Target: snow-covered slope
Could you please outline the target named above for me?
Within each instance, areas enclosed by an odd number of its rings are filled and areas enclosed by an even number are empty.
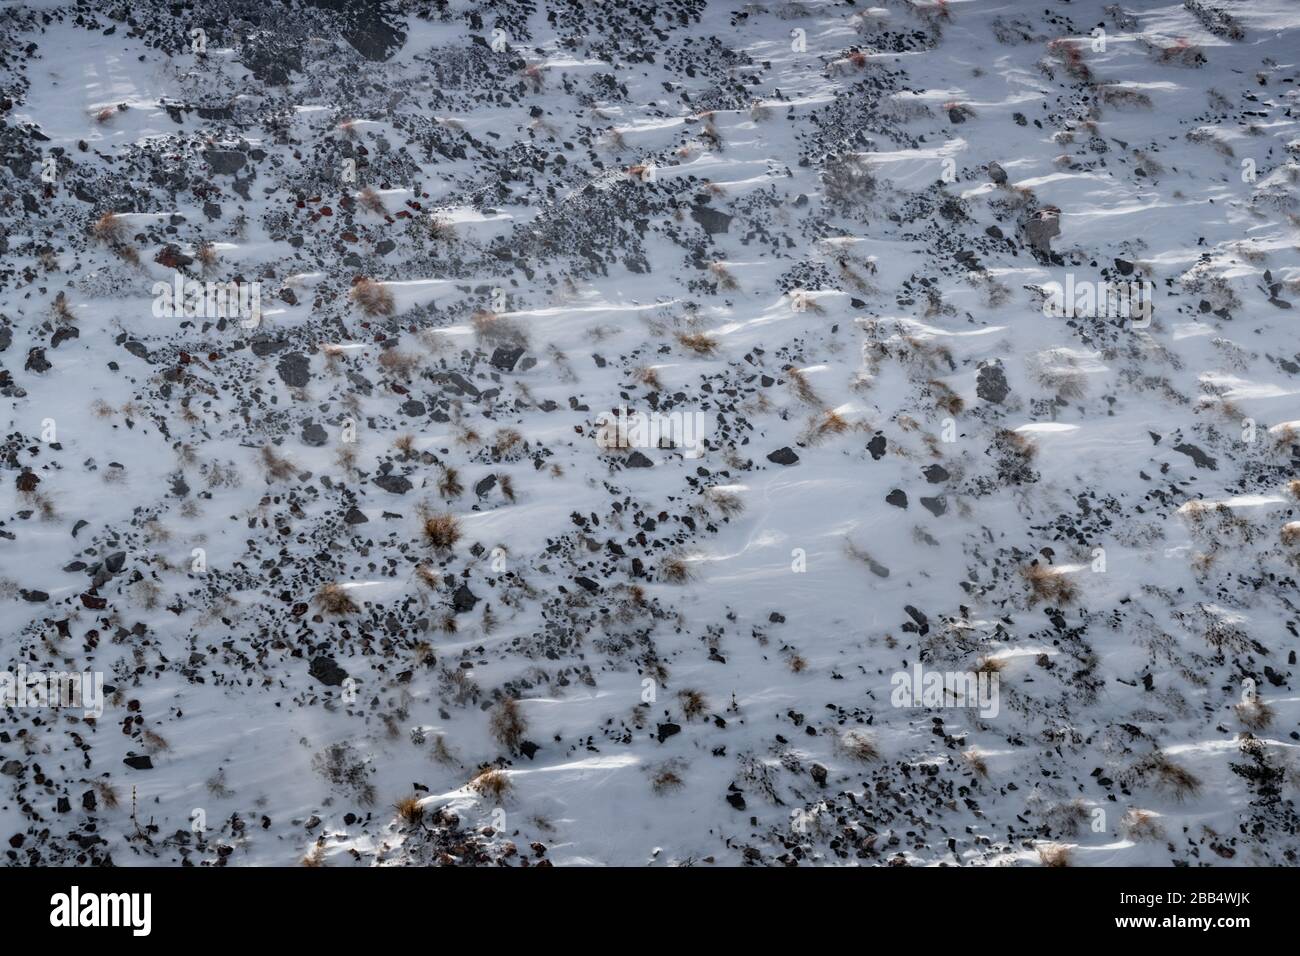
[[[9,672],[102,674],[103,708],[18,702],[0,712],[0,832],[10,864],[843,864],[1215,865],[1295,863],[1300,726],[1295,650],[1300,612],[1300,336],[1295,325],[1300,11],[1291,1],[838,3],[213,2],[38,2],[0,9],[0,392],[6,397],[0,530],[4,661]],[[607,448],[619,408],[701,434],[674,447]],[[248,309],[228,316],[163,308],[175,283],[238,283]],[[1151,315],[1106,314],[1083,294],[1146,282]],[[927,674],[986,690],[982,700],[925,697]]]

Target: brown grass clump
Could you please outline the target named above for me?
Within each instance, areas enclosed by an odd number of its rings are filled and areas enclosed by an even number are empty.
[[[362,312],[368,316],[392,315],[395,308],[393,294],[381,283],[364,276],[355,280],[349,292],[349,299],[360,308]]]
[[[733,291],[739,289],[739,285],[732,274],[728,269],[724,261],[714,261],[709,266],[709,270],[720,288],[727,291]]]
[[[1161,753],[1157,752],[1148,759],[1144,769],[1153,775],[1158,787],[1180,800],[1196,795],[1201,787],[1201,782],[1194,774],[1177,764]]]
[[[1040,564],[1036,561],[1020,570],[1022,575],[1030,589],[1030,606],[1045,602],[1057,607],[1064,607],[1074,602],[1078,595],[1078,587],[1064,573],[1050,566]]]
[[[703,692],[693,689],[681,690],[677,695],[684,715],[687,720],[701,719],[707,714],[708,702]]]
[[[441,579],[436,569],[424,564],[416,565],[414,573],[417,581],[431,590],[437,590],[441,584]]]
[[[276,480],[286,480],[294,476],[297,471],[296,465],[290,460],[279,455],[272,444],[268,443],[261,448],[260,455],[263,466],[269,478]]]
[[[982,754],[975,747],[961,753],[962,757],[966,763],[976,775],[983,778],[987,778],[989,773],[987,764]]]
[[[200,264],[205,273],[212,271],[216,266],[218,262],[218,256],[214,244],[209,241],[203,241],[197,245],[195,258]]]
[[[853,759],[862,762],[870,762],[879,759],[879,751],[873,740],[864,732],[857,730],[850,730],[841,737],[840,742],[845,753]]]
[[[1287,487],[1290,494],[1299,501],[1300,499],[1300,478],[1289,482]]]
[[[487,344],[526,347],[528,343],[527,335],[517,323],[507,317],[491,311],[479,309],[470,316],[476,338]]]
[[[1071,851],[1068,846],[1060,844],[1047,844],[1037,848],[1042,867],[1064,868],[1071,866]]]
[[[680,584],[685,583],[693,578],[693,572],[689,562],[685,555],[678,553],[666,555],[659,561],[658,568],[660,578],[666,582]]]
[[[409,459],[414,452],[415,435],[407,433],[397,437],[393,443],[394,447],[401,455],[403,459]]]
[[[937,379],[931,379],[927,383],[934,398],[936,407],[953,415],[961,414],[965,406],[963,399],[947,384]]]
[[[676,768],[665,766],[657,770],[652,776],[651,785],[653,792],[660,795],[680,789],[684,786],[684,782]]]
[[[112,786],[109,782],[103,780],[94,782],[94,787],[99,800],[106,809],[116,809],[120,804],[120,798],[116,788]]]
[[[1164,838],[1164,830],[1158,821],[1155,813],[1137,808],[1130,808],[1125,814],[1121,822],[1121,826],[1125,834],[1134,841],[1151,840],[1159,840]]]
[[[820,406],[824,404],[813,389],[804,371],[792,366],[785,370],[791,389],[800,400],[808,404]]]
[[[70,308],[67,302],[66,294],[60,291],[56,296],[51,306],[51,316],[58,324],[71,324],[75,321],[75,317]]]
[[[437,513],[423,511],[421,515],[421,527],[423,535],[427,543],[436,549],[443,550],[450,550],[462,537],[459,521],[456,516],[448,512]]]
[[[314,847],[309,853],[302,858],[300,865],[307,868],[321,868],[325,866],[325,848],[319,845]]]
[[[387,210],[382,199],[376,191],[371,187],[365,187],[360,192],[357,197],[358,204],[364,209],[378,215],[382,215],[386,214]]]
[[[402,352],[395,348],[388,348],[381,352],[377,361],[380,368],[387,372],[403,379],[409,379],[419,366],[420,358],[417,354]]]
[[[497,429],[493,439],[493,450],[499,456],[507,455],[523,444],[523,436],[518,430],[511,428]]]
[[[851,430],[854,426],[837,411],[833,409],[827,409],[819,419],[815,419],[807,437],[813,442],[819,442],[831,436],[842,434]]]
[[[438,488],[440,495],[446,499],[451,499],[457,497],[463,492],[464,488],[459,478],[459,472],[455,467],[443,465],[438,481]]]
[[[404,798],[394,805],[398,819],[409,825],[419,825],[424,819],[424,808],[418,795],[413,794]]]
[[[495,800],[499,802],[509,795],[513,788],[509,776],[503,771],[496,769],[487,769],[475,776],[469,783],[469,787],[481,796]]]
[[[314,601],[323,613],[338,616],[342,616],[356,613],[360,610],[358,606],[352,599],[344,586],[336,582],[327,582],[320,587],[314,597]]]
[[[91,229],[93,237],[116,251],[125,248],[130,248],[125,241],[125,227],[123,219],[120,215],[112,212],[106,212],[94,223]]]
[[[715,339],[703,333],[678,333],[676,338],[681,346],[699,355],[712,356],[716,351],[718,343]]]
[[[1280,533],[1280,539],[1283,545],[1290,547],[1300,544],[1300,521],[1292,521],[1283,526]]]
[[[633,371],[633,379],[638,383],[648,388],[658,391],[662,390],[663,386],[657,371],[654,367],[643,367]]]
[[[713,507],[724,517],[732,517],[743,513],[745,506],[743,498],[735,491],[728,488],[715,486],[706,489],[703,493],[709,503]]]
[[[490,733],[500,744],[512,752],[516,751],[527,730],[527,724],[516,698],[504,698],[492,712],[489,722]]]
[[[1267,729],[1272,723],[1276,714],[1271,706],[1256,696],[1238,703],[1235,707],[1235,711],[1238,718],[1246,727],[1254,731],[1261,731]]]

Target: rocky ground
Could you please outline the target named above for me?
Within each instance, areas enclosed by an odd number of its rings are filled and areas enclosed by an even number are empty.
[[[1141,3],[835,2],[544,2],[37,0],[0,9],[0,461],[0,603],[6,669],[102,674],[104,707],[0,707],[0,836],[10,865],[1285,865],[1297,863],[1300,438],[1297,219],[1300,10],[1285,0]],[[898,705],[893,678],[916,667],[996,677],[999,707]],[[619,407],[705,421],[701,447],[607,448],[601,418]],[[1066,280],[1152,283],[1151,320],[1042,307]],[[158,314],[157,300],[177,279],[257,285],[261,314]]]

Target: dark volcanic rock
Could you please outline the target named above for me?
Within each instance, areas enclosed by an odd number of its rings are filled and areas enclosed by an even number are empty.
[[[404,476],[388,474],[378,476],[373,479],[374,483],[384,490],[397,495],[402,495],[411,490],[413,486],[412,482]]]
[[[980,363],[977,374],[976,394],[981,400],[996,404],[1002,403],[1010,391],[1000,359],[992,362],[984,362]]]
[[[768,460],[776,464],[787,466],[793,465],[799,461],[799,457],[792,449],[787,446],[770,453],[766,456]]]
[[[310,361],[308,357],[298,352],[290,352],[283,356],[277,364],[277,371],[282,381],[290,387],[304,387],[310,382]]]
[[[341,668],[333,658],[326,656],[318,656],[311,661],[308,674],[326,686],[340,686],[348,676],[346,671]]]

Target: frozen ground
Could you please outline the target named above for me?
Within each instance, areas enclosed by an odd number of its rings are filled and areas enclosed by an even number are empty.
[[[1300,335],[1297,331],[1300,7],[1290,0],[866,3],[352,2],[35,2],[0,8],[0,417],[0,595],[7,670],[103,674],[103,715],[17,703],[0,711],[0,835],[10,864],[1182,865],[1296,864],[1300,724],[1295,651],[1300,614]],[[259,284],[260,324],[211,315],[156,316],[154,284],[186,279]],[[599,417],[617,408],[704,417],[704,447],[605,449]],[[1152,316],[1045,315],[1051,288],[1148,280]],[[914,706],[894,686],[916,668],[996,679],[996,707]]]

